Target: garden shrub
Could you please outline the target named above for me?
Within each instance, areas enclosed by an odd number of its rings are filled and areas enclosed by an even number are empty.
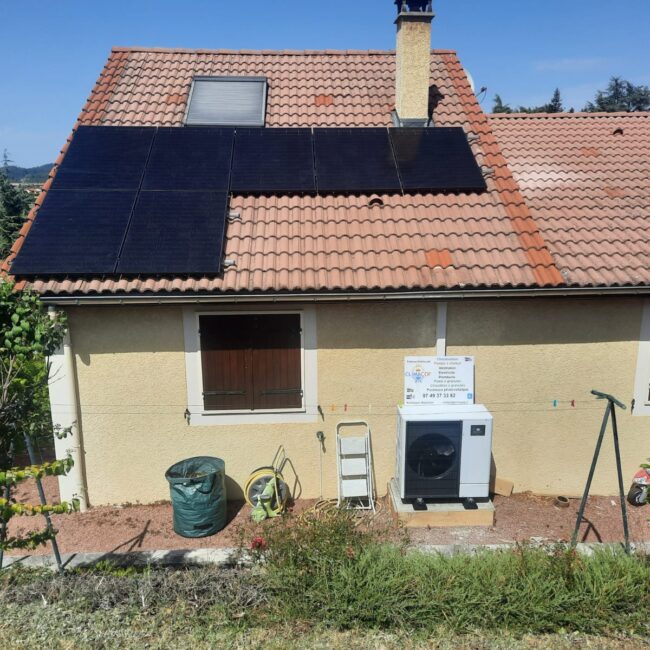
[[[422,553],[383,543],[370,532],[360,529],[351,514],[343,512],[326,518],[309,516],[270,523],[258,537],[256,554],[272,612],[280,620],[288,617],[341,629],[366,628],[423,630],[433,632],[442,628],[455,633],[466,633],[478,630],[543,633],[567,630],[589,633],[647,631],[650,612],[650,564],[645,557],[627,556],[621,552],[601,551],[590,557],[581,556],[568,549],[559,547],[551,551],[526,547],[505,551],[488,551],[475,555],[446,556]]]

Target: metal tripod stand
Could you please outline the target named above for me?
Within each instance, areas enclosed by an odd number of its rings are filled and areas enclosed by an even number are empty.
[[[620,450],[616,418],[615,405],[626,411],[626,406],[613,396],[596,390],[590,392],[598,398],[607,400],[607,405],[604,415],[592,462],[577,518],[571,544],[572,549],[576,546],[580,526],[582,522],[585,508],[593,477],[610,416],[612,421],[613,438],[618,479],[621,508],[625,541],[625,550],[629,555],[630,549],[629,532],[620,454]]]

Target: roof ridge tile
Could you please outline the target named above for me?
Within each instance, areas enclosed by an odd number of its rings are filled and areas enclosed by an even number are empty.
[[[269,49],[258,49],[193,48],[148,46],[112,46],[111,51],[117,53],[134,53],[139,52],[185,54],[226,55],[270,55],[287,56],[302,55],[369,56],[376,56],[395,55],[395,49],[324,49],[320,50],[308,49],[281,49],[277,50]],[[457,51],[448,49],[431,49],[431,53],[436,55],[451,54],[455,55]]]
[[[534,119],[554,119],[577,118],[602,119],[605,118],[617,119],[624,118],[650,118],[650,111],[620,112],[582,112],[539,113],[490,113],[486,114],[489,119],[496,119],[500,120],[509,119],[517,120]]]

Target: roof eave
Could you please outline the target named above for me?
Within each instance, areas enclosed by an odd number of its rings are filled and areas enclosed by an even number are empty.
[[[165,304],[248,303],[299,302],[334,302],[424,300],[444,301],[451,300],[559,297],[593,297],[650,295],[650,285],[610,287],[605,286],[585,287],[509,288],[465,289],[415,291],[321,292],[289,293],[273,292],[238,294],[228,293],[216,294],[212,293],[122,294],[102,294],[42,295],[41,299],[44,303],[53,305],[118,304]]]

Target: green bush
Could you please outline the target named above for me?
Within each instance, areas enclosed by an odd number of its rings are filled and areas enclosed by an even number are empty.
[[[646,631],[650,612],[650,565],[645,557],[629,557],[622,553],[603,551],[591,557],[583,557],[561,547],[552,552],[529,548],[451,557],[414,552],[378,542],[371,533],[359,529],[349,513],[327,518],[310,517],[273,523],[261,534],[257,542],[261,571],[260,576],[271,604],[270,612],[280,620],[289,618],[323,624],[340,629],[364,628],[421,630],[432,632],[443,629],[455,633],[467,633],[475,630],[506,631],[513,633],[544,633],[568,630],[589,633]]]

